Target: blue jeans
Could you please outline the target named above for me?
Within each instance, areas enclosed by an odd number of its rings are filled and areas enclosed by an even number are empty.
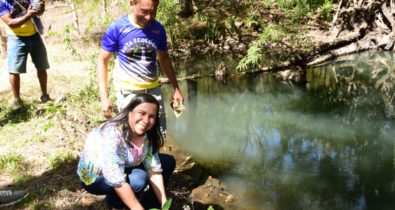
[[[125,169],[125,173],[127,174],[127,181],[131,187],[136,196],[139,200],[142,205],[146,209],[157,208],[161,208],[161,205],[158,201],[151,186],[148,191],[144,192],[144,190],[148,184],[148,175],[142,163],[139,166]],[[107,203],[110,207],[117,208],[125,208],[126,206],[116,193],[113,187],[105,183],[103,176],[101,176],[95,180],[95,182],[90,185],[86,185],[82,182],[82,187],[90,193],[97,195],[106,195],[106,199]],[[164,181],[165,186],[166,186],[175,168],[176,164],[174,157],[170,155],[166,154],[159,154],[159,158],[162,166],[162,173]]]
[[[45,70],[49,68],[49,63],[48,61],[46,48],[43,42],[39,33],[33,34],[35,35],[25,37],[21,36],[8,35],[7,45],[8,49],[7,48],[8,58],[8,72],[13,74],[26,73],[26,66],[28,55],[30,53],[33,62],[37,70]]]

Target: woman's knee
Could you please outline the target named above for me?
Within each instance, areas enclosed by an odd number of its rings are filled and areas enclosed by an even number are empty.
[[[148,184],[148,176],[147,172],[141,169],[133,169],[131,173],[129,174],[128,175],[128,181],[130,185],[135,193],[142,192]]]
[[[105,182],[103,177],[101,176],[95,180],[95,182],[89,185],[85,185],[82,181],[81,183],[82,187],[87,191],[92,194],[99,195],[105,195],[114,192],[114,190],[112,186],[110,186]]]

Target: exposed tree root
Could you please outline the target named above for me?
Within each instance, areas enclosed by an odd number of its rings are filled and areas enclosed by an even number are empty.
[[[333,24],[331,34],[328,42],[323,44],[310,52],[301,56],[302,59],[299,60],[299,65],[308,65],[306,66],[316,65],[342,55],[360,52],[367,50],[393,50],[394,46],[395,28],[395,20],[394,15],[395,13],[394,0],[354,0],[345,2],[340,1],[338,5],[338,9],[332,23]]]

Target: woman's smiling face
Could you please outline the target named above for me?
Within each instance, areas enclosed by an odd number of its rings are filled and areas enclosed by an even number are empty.
[[[142,136],[154,126],[157,117],[158,109],[157,105],[153,103],[142,103],[134,108],[128,115],[128,119],[130,127],[133,132],[133,136]]]

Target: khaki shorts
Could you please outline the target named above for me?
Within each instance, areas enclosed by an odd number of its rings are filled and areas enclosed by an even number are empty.
[[[159,114],[160,129],[163,136],[165,137],[167,132],[166,120],[166,116],[165,112],[164,105],[161,88],[160,86],[157,87],[149,89],[135,90],[136,91],[126,90],[118,91],[116,94],[117,99],[116,103],[117,105],[118,111],[122,110],[132,99],[134,97],[138,94],[143,93],[148,93],[154,96],[158,101],[160,105]]]

